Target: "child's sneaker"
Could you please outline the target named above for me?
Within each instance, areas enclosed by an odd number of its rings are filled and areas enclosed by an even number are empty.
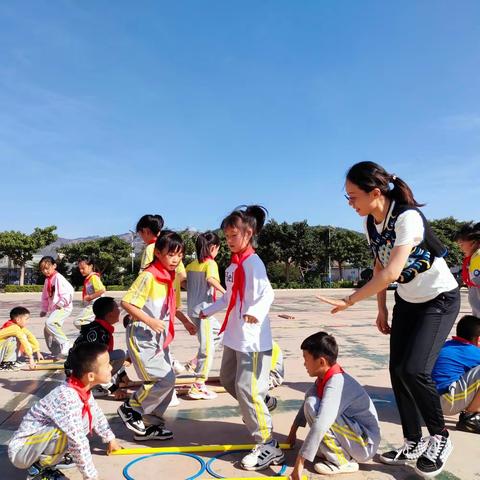
[[[0,370],[7,371],[17,371],[21,368],[14,364],[17,362],[1,362],[0,366]]]
[[[184,364],[185,372],[191,375],[195,375],[196,365],[190,361]]]
[[[59,356],[62,357],[66,358],[67,357],[69,352],[72,347],[72,346],[71,342],[68,341],[61,346],[61,350]]]
[[[28,470],[26,480],[67,480],[67,477],[61,472],[55,468],[47,467],[49,468],[43,468],[38,464],[33,464]],[[31,471],[33,471],[33,467],[39,472],[35,474],[30,474]]]
[[[217,394],[207,388],[207,386],[203,383],[194,383],[190,388],[188,394],[189,398],[194,399],[203,399],[208,400],[217,398]]]
[[[67,452],[68,453],[65,453],[62,459],[59,463],[55,465],[55,468],[62,470],[70,469],[76,467],[76,465],[71,455]]]
[[[132,409],[127,400],[117,409],[117,412],[127,428],[139,435],[145,434],[146,430],[145,426],[143,422],[141,414]]]
[[[265,469],[272,464],[280,464],[284,459],[284,454],[280,448],[277,440],[273,440],[265,444],[258,444],[253,448],[251,452],[244,457],[241,462],[242,467],[246,470],[261,470]]]
[[[169,407],[177,407],[179,404],[180,406],[180,401],[178,398],[176,391],[174,389],[173,394],[171,400],[168,406]]]
[[[392,465],[404,465],[410,461],[417,460],[427,449],[429,442],[429,437],[425,438],[422,438],[417,442],[405,439],[403,446],[396,450],[392,450],[384,453],[379,456],[379,459],[382,463]]]
[[[186,370],[183,364],[176,359],[173,359],[171,365],[176,375],[186,374]]]
[[[447,459],[453,449],[452,441],[447,437],[436,434],[438,435],[431,436],[429,440],[428,446],[424,454],[418,458],[415,469],[418,474],[428,478],[438,475],[443,469]]]
[[[326,460],[322,461],[314,464],[314,468],[316,472],[325,475],[333,475],[345,473],[353,473],[359,471],[359,464],[353,460],[341,465],[336,465]]]
[[[271,396],[267,394],[265,398],[265,403],[267,407],[270,412],[276,409],[277,407],[278,401],[277,403],[277,398],[273,396]]]
[[[467,412],[463,411],[460,415],[459,419],[456,425],[457,430],[467,431],[470,432],[480,434],[480,413]]]
[[[134,437],[135,440],[143,441],[150,440],[168,440],[173,438],[173,432],[161,426],[153,425],[147,427],[145,433],[142,435],[135,434]]]

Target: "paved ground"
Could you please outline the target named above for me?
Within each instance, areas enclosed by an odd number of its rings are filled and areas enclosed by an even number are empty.
[[[320,330],[325,330],[335,335],[340,346],[340,364],[365,386],[374,400],[380,417],[383,438],[381,449],[398,444],[402,441],[401,429],[388,377],[388,337],[381,335],[375,328],[375,300],[366,301],[333,317],[328,313],[329,309],[315,300],[314,295],[317,291],[276,291],[276,300],[272,309],[273,333],[284,352],[286,359],[286,382],[273,392],[279,399],[279,406],[273,416],[277,440],[284,441],[296,412],[301,404],[303,393],[311,382],[305,372],[299,345],[306,336]],[[221,394],[217,399],[209,401],[181,400],[181,404],[167,412],[167,425],[175,432],[175,438],[162,444],[147,442],[146,446],[164,446],[251,443],[250,439],[242,422],[234,400],[227,394]],[[26,411],[35,400],[43,396],[62,379],[62,373],[43,371],[0,373],[0,444],[4,447]],[[480,479],[480,466],[474,460],[480,453],[480,438],[472,434],[455,431],[455,418],[449,417],[446,422],[450,428],[455,450],[448,462],[446,471],[437,478],[453,480]],[[163,477],[179,480],[192,476],[198,470],[194,460],[178,456],[152,458],[141,462],[132,468],[130,473],[135,480],[143,480],[161,473]],[[24,305],[32,311],[31,327],[43,346],[43,321],[39,317],[39,294],[0,294],[0,320],[6,320],[10,309],[18,305]],[[362,466],[358,474],[338,476],[339,480],[348,478],[371,479],[417,479],[412,467],[386,467],[375,460]],[[122,468],[136,457],[126,456],[105,457],[100,443],[95,440],[92,444],[94,459],[102,479],[122,479]],[[114,431],[125,447],[138,446],[115,413],[119,403],[110,399],[103,399],[98,402],[109,419]],[[273,476],[273,471],[249,474],[239,469],[235,463],[241,456],[232,454],[216,461],[215,466],[219,474],[230,477]],[[196,339],[188,336],[179,324],[173,348],[176,357],[184,362],[194,356]],[[1,479],[15,480],[25,478],[22,472],[12,467],[5,454],[0,458]],[[66,332],[73,338],[76,332],[71,321],[80,308],[80,297],[77,293],[74,312],[66,324]],[[125,345],[123,326],[119,326],[116,335],[116,345]],[[78,470],[70,470],[67,474],[71,480],[81,480]],[[468,313],[466,294],[462,292],[462,314]],[[309,463],[307,472],[310,479],[320,479]],[[287,464],[292,467],[295,457],[295,450],[287,454]],[[344,290],[330,290],[328,294],[340,297],[346,295]],[[279,317],[280,312],[293,315],[295,320],[286,320]],[[299,429],[299,443],[305,437],[305,429]],[[215,371],[219,366],[220,355],[215,362]],[[390,305],[393,297],[390,291],[388,297]],[[113,296],[120,297],[121,293],[115,292]],[[201,478],[211,478],[206,474]]]

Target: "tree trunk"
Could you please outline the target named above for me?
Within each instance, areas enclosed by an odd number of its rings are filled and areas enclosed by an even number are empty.
[[[22,264],[20,267],[20,274],[19,285],[23,286],[24,285],[25,273],[25,264]]]
[[[285,271],[286,283],[289,283],[290,279],[290,263],[287,261],[285,264]]]
[[[343,280],[343,262],[339,261],[337,261],[338,263],[339,270],[339,274],[340,280]]]

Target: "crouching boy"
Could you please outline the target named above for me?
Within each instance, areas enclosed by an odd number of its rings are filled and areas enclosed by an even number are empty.
[[[316,377],[316,381],[306,393],[305,400],[292,425],[288,439],[291,445],[295,444],[297,428],[309,422],[310,430],[298,455],[291,476],[292,480],[300,480],[305,460],[313,461],[317,455],[320,459],[313,465],[316,472],[327,475],[356,472],[359,467],[358,462],[366,462],[375,455],[380,441],[380,432],[376,410],[371,399],[361,385],[341,368],[337,362],[338,348],[334,337],[324,332],[318,332],[305,339],[301,344],[305,367],[309,376]]]
[[[89,391],[96,385],[110,381],[111,371],[107,346],[97,343],[85,343],[78,346],[71,356],[72,376],[68,378],[67,382],[57,387],[32,407],[25,416],[9,443],[8,454],[10,461],[18,468],[27,470],[27,480],[58,480],[67,478],[55,466],[62,461],[64,454],[69,453],[85,480],[97,480],[98,475],[93,463],[87,434],[94,430],[108,446],[106,451],[110,453],[121,448],[117,442],[104,415]]]

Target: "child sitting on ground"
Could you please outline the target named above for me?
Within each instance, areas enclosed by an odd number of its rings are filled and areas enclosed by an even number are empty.
[[[307,391],[304,402],[293,423],[287,440],[291,445],[295,444],[298,426],[305,426],[307,421],[311,428],[297,457],[291,479],[296,480],[301,479],[305,460],[313,461],[317,455],[322,459],[313,465],[317,473],[329,475],[356,472],[359,468],[358,462],[366,462],[375,455],[380,441],[380,431],[376,409],[372,401],[362,386],[342,369],[337,362],[338,348],[335,338],[325,332],[318,332],[305,339],[301,344],[305,367],[310,377],[317,377],[315,384]]]
[[[95,480],[99,478],[93,462],[87,435],[93,429],[102,439],[104,443],[108,443],[107,454],[121,448],[114,436],[105,417],[90,392],[95,385],[108,382],[111,377],[111,368],[107,347],[98,343],[85,343],[78,346],[70,355],[72,375],[67,382],[55,388],[28,411],[8,445],[8,455],[11,462],[18,468],[28,470],[27,480],[61,480],[67,478],[56,467],[66,452],[70,454],[85,480]]]
[[[27,308],[19,306],[14,308],[10,311],[10,320],[4,323],[0,330],[0,370],[18,370],[21,365],[16,362],[21,349],[29,359],[29,368],[34,369],[36,365],[33,354],[37,355],[37,360],[43,360],[38,341],[35,336],[25,327],[30,317],[30,312]]]
[[[94,321],[83,325],[65,363],[65,371],[67,375],[70,368],[70,357],[72,350],[76,348],[79,344],[87,342],[96,342],[106,345],[108,349],[110,362],[112,366],[112,381],[104,385],[98,385],[92,389],[92,394],[96,397],[106,396],[110,393],[114,393],[116,399],[124,399],[127,397],[126,393],[118,389],[119,382],[125,380],[126,374],[123,366],[126,356],[125,351],[121,349],[114,349],[114,325],[119,322],[120,310],[114,298],[112,297],[102,297],[97,299],[93,306]]]
[[[439,393],[442,409],[445,415],[461,414],[456,428],[480,434],[480,318],[472,315],[466,315],[457,323],[456,334],[451,340],[447,341],[440,352],[432,373],[432,377]]]

